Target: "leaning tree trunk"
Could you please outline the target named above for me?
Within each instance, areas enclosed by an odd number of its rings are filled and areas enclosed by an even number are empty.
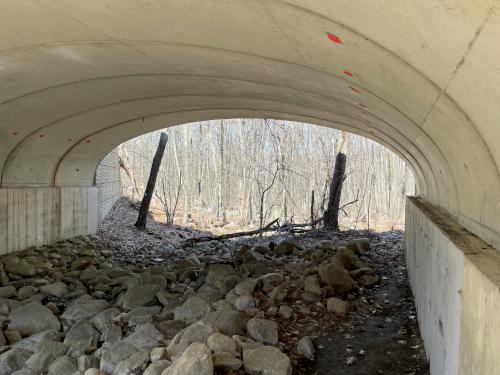
[[[340,200],[342,187],[344,179],[346,164],[346,155],[340,152],[338,152],[336,159],[334,173],[330,186],[328,205],[326,210],[324,214],[324,227],[335,230],[339,230],[338,216],[340,208]]]
[[[150,174],[141,204],[137,221],[135,225],[138,229],[144,230],[146,227],[148,213],[156,182],[158,173],[168,138],[167,134],[162,132],[160,136],[159,144],[152,162]]]

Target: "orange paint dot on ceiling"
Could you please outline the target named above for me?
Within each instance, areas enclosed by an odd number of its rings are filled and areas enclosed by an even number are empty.
[[[366,108],[366,105],[359,103],[358,104],[359,106],[363,108]]]
[[[337,36],[328,32],[327,34],[328,38],[329,39],[336,44],[343,44],[342,40]]]
[[[70,142],[72,141],[72,138],[68,138],[67,141]]]
[[[43,134],[39,134],[39,138],[43,138],[45,135]]]
[[[350,86],[349,85],[349,89],[350,89],[355,93],[359,94],[360,92],[360,90],[354,87]]]
[[[92,140],[88,139],[87,138],[86,143],[90,143],[91,141]]]
[[[343,70],[343,73],[348,76],[351,77],[353,76],[353,73],[349,71],[345,70]]]
[[[19,134],[17,133],[19,132],[16,131],[12,132],[13,137],[14,136],[17,136]]]

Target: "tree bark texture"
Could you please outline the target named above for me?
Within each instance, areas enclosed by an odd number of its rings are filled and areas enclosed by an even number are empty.
[[[135,225],[138,229],[144,230],[146,228],[147,218],[151,201],[154,191],[158,173],[161,163],[165,149],[168,138],[167,133],[161,133],[159,142],[154,158],[152,162],[151,169],[149,177],[144,194],[141,204],[137,221]]]
[[[324,227],[329,229],[338,230],[339,226],[338,218],[340,207],[340,202],[342,187],[344,180],[346,165],[346,155],[340,152],[339,152],[336,157],[334,172],[330,185],[328,205],[326,210],[324,214]]]

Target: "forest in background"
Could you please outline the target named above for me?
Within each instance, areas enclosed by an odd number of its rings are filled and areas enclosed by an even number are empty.
[[[347,156],[346,177],[342,193],[340,220],[341,229],[388,229],[401,228],[404,224],[405,196],[415,194],[415,181],[410,170],[401,159],[390,150],[367,138],[320,126],[271,119],[230,119],[190,123],[161,130],[169,135],[168,141],[158,177],[151,207],[156,217],[170,224],[193,225],[199,228],[221,231],[231,228],[258,227],[277,218],[283,223],[304,223],[322,216],[328,197],[328,186],[333,173],[336,155],[341,149]],[[160,131],[135,138],[121,145],[118,150],[122,166],[123,193],[136,201],[141,199],[148,179],[151,162],[157,148]],[[314,193],[314,205],[310,204]]]

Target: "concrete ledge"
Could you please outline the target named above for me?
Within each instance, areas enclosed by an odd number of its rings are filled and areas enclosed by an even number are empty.
[[[41,187],[39,188],[0,188],[0,254],[5,254],[25,249],[32,246],[39,246],[52,243],[60,240],[95,232],[97,228],[98,213],[97,200],[98,192],[96,187]]]
[[[417,198],[409,197],[407,201],[406,214],[406,251],[408,271],[417,306],[419,323],[431,365],[431,375],[489,375],[499,373],[500,358],[497,354],[500,346],[500,252],[456,223],[443,211]]]

